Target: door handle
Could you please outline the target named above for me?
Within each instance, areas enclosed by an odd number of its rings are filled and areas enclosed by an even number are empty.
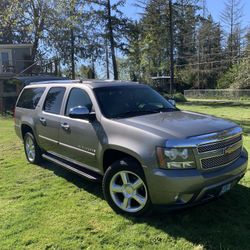
[[[61,123],[61,128],[65,130],[65,131],[69,131],[70,129],[70,128],[69,124],[65,123]]]
[[[46,119],[42,117],[39,119],[42,124],[42,125],[46,126]]]

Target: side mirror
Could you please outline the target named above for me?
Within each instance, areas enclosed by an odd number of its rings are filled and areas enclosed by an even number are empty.
[[[83,106],[77,106],[79,107],[75,107],[71,109],[70,109],[69,113],[69,117],[75,119],[91,120],[92,119],[95,117],[95,113],[91,113],[87,107]]]
[[[175,108],[176,106],[176,101],[172,99],[169,99],[168,102],[171,103]]]

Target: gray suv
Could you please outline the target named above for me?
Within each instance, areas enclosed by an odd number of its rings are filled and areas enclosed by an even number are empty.
[[[77,174],[94,181],[102,181],[104,197],[115,212],[138,216],[146,213],[155,205],[171,208],[185,207],[206,201],[219,196],[230,190],[245,174],[247,167],[248,156],[246,151],[243,147],[242,129],[235,123],[207,115],[184,111],[178,109],[149,86],[130,82],[110,81],[57,81],[32,84],[24,88],[18,99],[15,110],[15,129],[18,136],[23,140],[25,153],[28,161],[35,164],[39,163],[42,158],[55,163]]]

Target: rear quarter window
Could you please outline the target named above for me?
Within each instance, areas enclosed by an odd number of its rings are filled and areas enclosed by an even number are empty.
[[[16,106],[21,108],[30,109],[35,109],[41,97],[45,90],[45,88],[26,88],[28,89],[24,89],[19,98]]]

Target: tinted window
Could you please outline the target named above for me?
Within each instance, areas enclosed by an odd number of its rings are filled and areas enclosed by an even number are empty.
[[[143,85],[139,86],[122,86],[108,87],[98,88],[94,90],[99,104],[103,114],[109,118],[120,118],[132,116],[143,115],[154,113],[163,112],[170,112],[178,110],[173,106],[163,97],[158,93],[151,88]]]
[[[60,113],[61,106],[65,91],[65,88],[59,87],[54,87],[50,89],[46,97],[46,99],[44,105],[44,111],[49,113],[58,114]]]
[[[84,90],[76,88],[73,88],[70,93],[68,100],[66,109],[65,114],[67,117],[69,114],[70,109],[75,108],[73,107],[83,106],[87,107],[89,110],[90,112],[92,109],[92,103],[88,95]]]
[[[18,107],[29,109],[35,109],[45,89],[46,88],[27,88],[29,89],[24,89],[24,90],[21,95],[18,101],[17,106]]]

